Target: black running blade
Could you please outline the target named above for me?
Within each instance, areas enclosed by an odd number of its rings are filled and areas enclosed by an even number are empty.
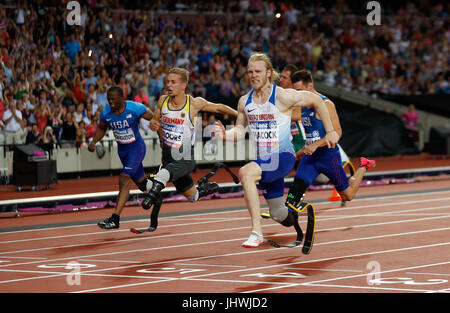
[[[137,234],[141,234],[145,232],[152,232],[156,230],[156,227],[149,226],[151,227],[144,229],[140,229],[132,228],[131,227],[130,232]]]
[[[292,248],[296,247],[300,245],[302,241],[297,240],[289,244],[285,245],[280,244],[276,242],[273,240],[268,240],[269,244],[277,248],[285,247],[283,248]]]

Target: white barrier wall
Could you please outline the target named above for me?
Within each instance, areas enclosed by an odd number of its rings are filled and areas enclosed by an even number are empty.
[[[100,159],[95,152],[93,153],[88,150],[86,145],[79,148],[55,148],[50,158],[56,160],[57,169],[57,173],[71,173],[100,170],[118,170],[122,169],[122,164],[119,158],[115,141],[104,141],[105,155]],[[201,141],[197,141],[194,147],[194,158],[198,164],[206,164],[226,161],[230,162],[237,161],[246,161],[254,159],[255,154],[253,146],[248,139],[239,143],[218,141],[214,141],[205,144]],[[161,162],[161,148],[158,140],[154,139],[146,139],[146,155],[143,161],[143,166],[147,168],[159,166]],[[13,152],[6,152],[0,151],[0,174],[3,176],[13,176]]]

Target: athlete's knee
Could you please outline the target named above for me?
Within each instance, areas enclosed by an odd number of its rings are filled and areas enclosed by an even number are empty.
[[[350,201],[354,199],[354,196],[344,191],[345,192],[339,192],[340,195],[343,201]]]
[[[274,220],[280,223],[284,220],[285,220],[288,214],[288,209],[285,207],[284,202],[284,198],[282,197],[277,197],[279,198],[268,199],[266,200],[268,204],[269,208],[270,217]]]
[[[258,178],[261,174],[261,171],[259,167],[256,163],[250,163],[240,168],[238,174],[240,180],[242,184],[250,183],[254,183]]]
[[[120,173],[119,176],[119,185],[120,187],[127,186],[127,185],[131,179],[130,175],[129,175],[125,173]]]
[[[195,202],[199,200],[199,192],[197,187],[193,186],[187,190],[181,193],[187,198],[187,200],[190,202]]]
[[[286,227],[292,226],[297,222],[298,216],[297,212],[289,209],[285,206],[283,197],[277,197],[279,198],[267,199],[269,209],[270,217],[277,222]]]
[[[238,176],[241,182],[246,179],[247,179],[248,175],[248,171],[249,172],[247,168],[243,167],[241,167],[238,172]]]

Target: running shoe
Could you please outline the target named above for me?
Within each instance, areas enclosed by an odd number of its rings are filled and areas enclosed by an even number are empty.
[[[247,240],[243,244],[242,242],[242,246],[247,248],[258,247],[264,240],[263,235],[256,233],[258,232],[253,231],[252,232]]]
[[[366,158],[362,157],[360,159],[360,167],[366,167],[364,168],[368,169],[372,167],[375,167],[376,165],[376,161],[374,160],[370,160]]]
[[[112,217],[109,217],[98,223],[97,224],[100,228],[105,229],[115,229],[119,228],[120,224],[118,221],[114,221]]]

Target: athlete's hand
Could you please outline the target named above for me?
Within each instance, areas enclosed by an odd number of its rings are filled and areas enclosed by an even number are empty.
[[[215,136],[219,139],[223,139],[225,135],[225,128],[223,124],[222,124],[220,120],[219,120],[215,122],[213,131]]]
[[[296,159],[297,161],[301,159],[301,157],[305,154],[304,147],[303,147],[298,151],[296,153]]]
[[[153,131],[158,131],[161,123],[159,122],[161,121],[151,120],[150,123],[150,129]]]
[[[338,142],[339,140],[339,136],[336,131],[333,130],[333,131],[327,133],[325,137],[325,139],[327,143],[328,148],[334,148]]]
[[[317,144],[314,143],[313,144],[307,145],[305,145],[302,149],[304,154],[308,155],[312,155],[316,150],[318,148]],[[317,141],[315,142],[317,143]]]

